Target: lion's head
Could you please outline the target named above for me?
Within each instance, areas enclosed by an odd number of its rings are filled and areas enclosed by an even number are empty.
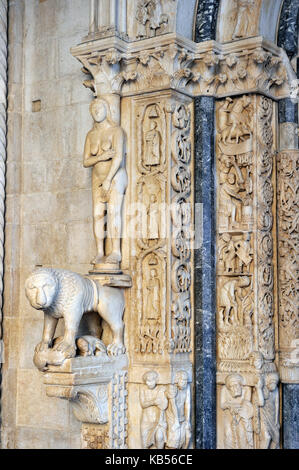
[[[49,308],[52,304],[55,299],[57,292],[57,280],[54,271],[48,269],[42,268],[34,271],[27,279],[25,285],[25,292],[28,299],[32,307],[39,310],[43,310]]]

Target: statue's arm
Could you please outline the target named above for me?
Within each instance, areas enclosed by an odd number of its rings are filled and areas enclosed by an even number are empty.
[[[222,410],[229,408],[229,402],[227,400],[227,396],[225,387],[223,386],[221,391],[220,400],[220,406]]]
[[[187,387],[186,397],[185,406],[185,417],[188,424],[190,424],[191,410],[191,393],[189,385]]]
[[[125,145],[124,133],[122,129],[118,128],[114,136],[114,143],[115,155],[112,160],[111,166],[108,174],[106,178],[106,181],[110,183],[121,166],[124,156],[124,143]]]
[[[153,400],[146,399],[145,393],[142,389],[140,392],[140,403],[142,408],[145,408],[156,405],[155,401]]]

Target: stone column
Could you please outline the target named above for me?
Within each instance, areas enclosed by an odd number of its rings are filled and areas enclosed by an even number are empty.
[[[215,245],[216,241],[215,222],[216,207],[215,202],[215,152],[214,131],[215,101],[213,97],[200,97],[195,99],[195,194],[195,217],[196,235],[201,237],[199,245],[195,248],[194,271],[195,327],[195,382],[196,404],[195,414],[196,418],[196,448],[216,448],[216,309],[216,284]]]
[[[1,317],[0,322],[0,328],[2,324],[2,304],[3,282],[4,254],[4,221],[5,199],[5,179],[6,157],[6,133],[7,127],[6,123],[7,119],[7,0],[1,0],[0,5],[0,313]],[[2,330],[0,333],[0,337],[2,337]]]

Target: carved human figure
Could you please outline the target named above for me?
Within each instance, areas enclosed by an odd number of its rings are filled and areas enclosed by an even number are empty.
[[[228,228],[230,227],[234,229],[240,220],[241,209],[243,200],[242,194],[240,192],[240,187],[237,181],[235,174],[231,172],[226,175],[225,174],[221,175],[220,181],[219,200],[220,224]]]
[[[250,19],[251,11],[250,7],[253,7],[255,3],[255,0],[236,0],[237,1],[236,20],[236,24],[233,32],[232,39],[240,38],[242,37],[246,37],[248,33],[248,28],[250,23]]]
[[[253,436],[253,430],[252,419],[254,414],[254,410],[251,401],[251,388],[245,385],[244,378],[238,374],[231,374],[226,377],[224,386],[222,387],[220,399],[220,404],[221,408],[224,412],[223,426],[224,432],[224,447],[227,449],[254,449]]]
[[[228,119],[229,117],[230,110],[230,106],[233,101],[232,98],[228,97],[220,104],[218,111],[218,131],[220,135],[229,125]]]
[[[274,449],[279,448],[280,439],[279,410],[279,392],[278,388],[279,378],[277,373],[269,373],[265,379],[265,385],[263,389],[263,402],[260,408],[261,429],[260,446],[261,449]]]
[[[228,122],[229,126],[225,128],[223,132],[221,137],[223,142],[228,143],[238,143],[245,140],[245,137],[249,137],[251,133],[244,110],[251,104],[251,98],[245,95],[241,98],[236,100],[235,101],[230,109]]]
[[[178,440],[178,444],[176,448],[183,449],[188,449],[189,447],[191,436],[191,427],[190,423],[191,413],[191,395],[190,388],[188,385],[188,376],[186,372],[182,370],[178,372],[175,377],[175,383],[177,388],[177,392],[175,397],[175,401],[177,409],[179,426]]]
[[[236,253],[239,263],[239,268],[240,272],[244,272],[244,271],[248,273],[250,269],[250,265],[253,258],[253,251],[251,248],[250,244],[251,234],[249,233],[244,233],[243,236],[242,240],[239,240],[235,243]]]
[[[110,106],[108,102],[101,98],[97,98],[90,104],[90,111],[94,121],[93,127],[86,137],[84,153],[84,167],[92,167],[92,184],[93,206],[94,233],[96,241],[97,254],[92,263],[96,265],[101,264],[107,264],[118,267],[121,259],[122,206],[127,184],[127,175],[125,167],[125,134],[122,128],[112,121]],[[111,246],[111,252],[106,254],[105,245],[105,214],[107,210],[107,239],[109,239]]]
[[[84,335],[77,339],[76,343],[79,351],[79,355],[85,357],[92,356],[96,356],[107,353],[107,349],[103,342],[99,339],[95,337],[88,335]]]
[[[137,35],[136,33],[137,38],[141,38],[146,37],[146,24],[148,20],[148,15],[147,6],[148,0],[139,0],[136,7],[136,12],[135,16],[137,21]]]
[[[168,16],[162,12],[161,0],[139,0],[137,4],[136,10],[137,28],[137,37],[143,37],[147,36],[146,25],[148,22],[149,31],[151,36],[156,34],[156,30],[168,22]]]
[[[141,385],[140,392],[140,404],[142,408],[141,425],[141,432],[142,448],[147,449],[152,448],[163,449],[167,438],[166,434],[167,426],[165,414],[168,404],[168,400],[166,396],[166,387],[161,385],[157,385],[158,375],[155,371],[149,371],[144,374],[143,379],[144,385]]]
[[[225,272],[234,272],[234,263],[236,255],[236,252],[235,245],[230,234],[226,233],[223,233],[220,238],[219,243],[219,260],[224,269]]]
[[[245,276],[235,279],[231,279],[223,284],[220,290],[219,297],[220,317],[220,321],[221,325],[226,326],[239,323],[239,324],[243,324],[243,318],[244,312],[242,312],[242,308],[244,303],[242,289],[249,286],[251,281],[249,277]]]
[[[158,274],[156,269],[152,268],[150,271],[150,276],[147,283],[146,287],[147,291],[146,312],[146,318],[150,321],[159,322],[161,313],[160,312],[160,282],[158,278]]]
[[[150,240],[155,240],[159,239],[160,236],[159,231],[159,206],[156,195],[151,193],[149,203],[147,210],[147,225],[148,229],[147,238]]]
[[[144,165],[151,166],[155,166],[160,164],[161,153],[161,135],[157,127],[157,121],[151,121],[150,130],[146,132],[145,137],[145,149],[143,161],[144,161]]]

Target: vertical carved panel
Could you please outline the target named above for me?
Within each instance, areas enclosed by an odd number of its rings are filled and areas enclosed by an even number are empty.
[[[191,119],[190,112],[185,105],[177,105],[172,116],[173,131],[172,135],[171,150],[173,164],[171,172],[172,194],[172,295],[171,318],[171,332],[170,349],[174,352],[191,352],[191,330],[190,326],[191,312],[191,296],[190,292],[192,267],[191,264],[191,238],[190,234],[192,229],[191,196],[191,156],[192,158],[190,133]]]
[[[161,99],[155,97],[148,99],[141,99],[136,101],[136,139],[135,144],[136,158],[133,170],[137,188],[135,196],[137,219],[137,234],[132,251],[136,255],[131,258],[136,270],[136,301],[133,306],[138,323],[135,330],[135,352],[143,356],[152,355],[164,355],[170,353],[191,352],[191,304],[190,291],[192,279],[191,270],[191,239],[192,221],[191,202],[192,198],[191,175],[192,156],[191,147],[191,113],[184,102],[177,102],[169,98]]]
[[[256,202],[257,210],[257,274],[256,280],[258,292],[257,307],[258,341],[258,348],[265,358],[269,360],[274,360],[275,356],[275,337],[273,317],[274,315],[274,308],[273,249],[273,238],[272,234],[273,224],[273,209],[272,209],[274,193],[272,180],[273,176],[273,132],[272,128],[273,108],[273,101],[263,96],[257,99],[257,198]]]
[[[299,180],[298,176],[299,164],[299,152],[295,150],[288,150],[280,153],[278,157],[278,257],[279,276],[278,278],[279,312],[279,326],[280,368],[281,380],[287,382],[299,382],[298,354],[299,347],[299,322],[298,299],[298,273],[299,269],[298,228],[298,215],[299,207],[298,192]]]
[[[274,362],[275,353],[274,304],[274,279],[273,256],[274,251],[273,230],[273,203],[274,199],[273,176],[273,158],[274,152],[273,129],[273,102],[264,96],[243,96],[223,100],[218,103],[217,112],[217,133],[216,145],[218,193],[217,191],[217,350],[218,357],[217,372],[218,394],[218,447],[251,449],[258,448],[277,448],[279,444],[279,409],[278,376]]]
[[[146,448],[154,448],[158,446],[178,448],[189,446],[191,442],[191,399],[188,392],[187,404],[175,402],[175,397],[186,400],[186,394],[192,380],[192,353],[193,297],[193,259],[192,246],[194,210],[192,205],[194,200],[192,180],[193,164],[192,133],[192,107],[190,99],[177,93],[165,92],[131,98],[131,127],[130,149],[132,157],[129,163],[129,189],[134,207],[130,206],[131,228],[134,232],[131,237],[129,259],[133,285],[127,308],[131,318],[129,335],[131,366],[129,374],[129,413],[134,416],[134,427],[131,431],[129,444]],[[162,400],[164,409],[157,407],[155,413],[159,414],[165,430],[163,439],[156,435],[147,439],[147,427],[156,428],[154,423],[144,423],[144,416],[152,415],[148,403],[141,395],[152,395],[159,401],[163,390],[171,390]],[[186,423],[182,424],[176,407],[184,412]],[[178,392],[175,386],[176,380],[181,383]],[[152,380],[158,385],[152,389]],[[140,393],[145,388],[145,394]]]

